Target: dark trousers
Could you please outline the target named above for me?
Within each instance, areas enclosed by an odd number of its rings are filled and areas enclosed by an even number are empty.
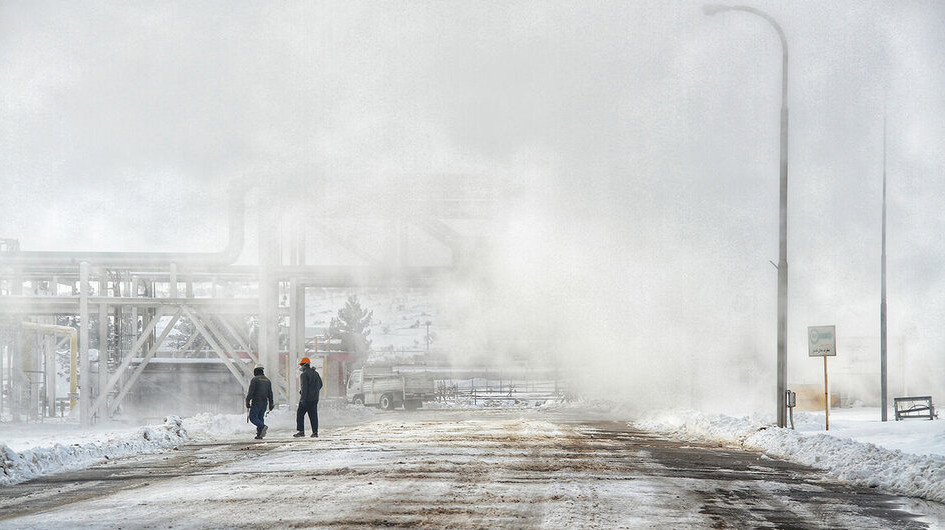
[[[316,434],[318,433],[318,421],[317,408],[318,400],[314,401],[300,401],[297,411],[297,430],[300,432],[304,432],[304,420],[307,412],[312,428],[312,432]]]
[[[264,403],[259,405],[253,404],[249,412],[249,421],[257,427],[257,435],[261,434],[262,429],[264,425],[264,420],[266,408],[266,404]]]

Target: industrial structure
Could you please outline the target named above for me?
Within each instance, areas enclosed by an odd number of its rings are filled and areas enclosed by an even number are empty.
[[[21,421],[60,415],[76,406],[82,425],[120,414],[131,396],[143,394],[141,373],[163,361],[177,367],[162,374],[169,382],[195,370],[217,375],[201,379],[205,391],[244,393],[256,364],[267,366],[278,403],[288,403],[298,392],[294,368],[299,358],[314,353],[305,349],[311,338],[305,336],[305,291],[311,287],[429,287],[454,275],[468,259],[472,240],[451,227],[449,220],[489,217],[493,197],[461,187],[463,193],[430,194],[401,209],[402,213],[387,216],[395,256],[380,256],[350,244],[350,250],[368,264],[314,265],[307,258],[306,232],[328,228],[305,208],[268,208],[259,200],[256,260],[245,253],[247,196],[265,194],[265,190],[237,184],[228,192],[228,241],[218,253],[86,252],[24,251],[18,241],[6,239],[0,243],[0,421]],[[419,266],[411,264],[407,227],[448,249],[449,263]],[[56,352],[69,348],[69,399],[56,398]],[[168,340],[173,334],[175,345],[168,354]]]

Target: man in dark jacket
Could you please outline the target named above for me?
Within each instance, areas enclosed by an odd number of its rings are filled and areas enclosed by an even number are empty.
[[[312,429],[311,437],[318,438],[318,425],[317,406],[319,397],[319,393],[323,385],[322,381],[319,375],[315,370],[311,368],[309,358],[303,357],[300,361],[300,399],[297,411],[297,432],[293,437],[304,437],[304,421],[306,413],[308,414]]]
[[[271,381],[265,376],[263,367],[257,366],[254,370],[254,376],[250,383],[246,399],[246,406],[249,410],[249,419],[257,428],[257,434],[255,439],[263,439],[267,432],[268,428],[264,423],[264,418],[267,407],[270,412],[274,407],[274,402]]]

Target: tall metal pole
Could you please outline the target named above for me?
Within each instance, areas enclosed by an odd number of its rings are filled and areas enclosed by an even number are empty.
[[[57,371],[56,360],[56,336],[51,333],[45,333],[45,371],[46,393],[47,416],[52,417],[56,417],[56,375]]]
[[[79,266],[80,271],[79,280],[80,305],[79,350],[79,390],[80,424],[88,427],[91,423],[91,403],[92,399],[89,352],[89,336],[90,324],[89,320],[90,272],[89,262],[82,261]]]
[[[99,351],[98,356],[98,380],[96,384],[97,389],[96,394],[98,396],[105,392],[108,375],[108,324],[107,307],[105,303],[99,304],[99,340],[98,347]],[[91,415],[99,419],[105,418],[107,416],[100,410],[91,409]],[[107,294],[105,289],[100,289],[101,296],[106,296]],[[91,392],[88,397],[91,399]]]
[[[882,197],[882,230],[881,273],[881,306],[880,310],[881,330],[881,421],[887,421],[888,394],[887,377],[887,315],[886,292],[886,155],[887,151],[886,144],[886,118],[884,113],[883,144],[883,174]]]
[[[280,231],[276,212],[265,204],[267,197],[260,196],[258,235],[259,255],[259,288],[258,355],[259,361],[272,376],[274,397],[277,402],[283,403],[287,396],[283,382],[278,376],[279,358],[279,284],[272,270],[281,263],[281,255],[279,249]]]
[[[430,330],[431,321],[426,321],[425,325],[426,327],[426,352],[429,353],[430,349],[430,333],[429,328]]]
[[[785,35],[779,24],[769,14],[749,6],[705,5],[704,10],[707,15],[730,11],[743,11],[760,17],[770,23],[777,33],[781,42],[782,50],[782,98],[780,120],[780,150],[779,217],[779,240],[777,326],[777,415],[779,427],[787,427],[786,395],[787,387],[787,306],[788,280],[787,243],[787,200],[788,178],[788,114],[787,97],[788,75],[788,49]]]

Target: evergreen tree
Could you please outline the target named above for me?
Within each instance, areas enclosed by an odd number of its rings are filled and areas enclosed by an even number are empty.
[[[356,295],[351,295],[343,308],[339,310],[337,316],[331,320],[328,331],[329,339],[335,339],[340,341],[342,350],[354,355],[357,361],[363,361],[371,348],[370,331],[368,327],[371,323],[374,311],[368,311],[362,307]]]

